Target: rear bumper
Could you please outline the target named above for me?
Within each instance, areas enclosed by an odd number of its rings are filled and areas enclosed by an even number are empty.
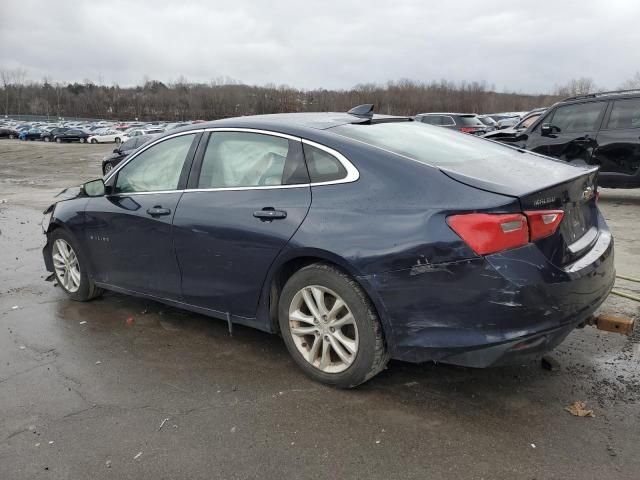
[[[613,259],[613,239],[605,226],[591,250],[572,265],[562,268],[551,265],[534,244],[529,244],[520,248],[488,256],[450,264],[432,265],[420,263],[411,269],[370,276],[365,279],[377,293],[385,311],[387,342],[393,358],[413,362],[435,361],[477,367],[522,361],[525,357],[539,355],[555,347],[577,326],[586,320],[608,296],[615,279]]]

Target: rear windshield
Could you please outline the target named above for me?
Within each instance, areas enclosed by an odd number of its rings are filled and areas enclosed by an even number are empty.
[[[443,128],[431,126],[420,122],[390,122],[375,124],[349,124],[337,126],[328,130],[340,135],[354,139],[433,166],[442,166],[453,165],[470,161],[477,161],[490,157],[495,160],[500,157],[507,158],[512,157],[514,153],[512,148],[492,142],[470,135]]]
[[[475,116],[460,116],[459,118],[460,122],[459,123],[465,126],[484,126],[484,124]]]

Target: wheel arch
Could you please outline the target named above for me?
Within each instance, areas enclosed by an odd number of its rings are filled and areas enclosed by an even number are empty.
[[[280,257],[272,266],[263,286],[258,314],[264,318],[269,331],[279,334],[278,311],[278,303],[282,289],[290,277],[302,268],[315,263],[322,263],[334,266],[350,276],[362,288],[373,305],[381,321],[385,339],[389,339],[392,334],[387,312],[381,299],[363,275],[350,263],[345,259],[329,251],[314,249],[303,249],[305,250],[290,251]]]

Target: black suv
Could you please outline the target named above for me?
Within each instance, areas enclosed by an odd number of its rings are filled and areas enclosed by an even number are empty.
[[[605,92],[571,97],[555,104],[531,126],[511,137],[497,138],[495,140],[566,161],[600,166],[598,185],[603,187],[616,188],[640,188],[640,90]]]
[[[432,125],[451,129],[466,133],[477,135],[482,135],[494,130],[495,128],[484,124],[476,114],[450,113],[423,113],[415,116],[415,120]]]

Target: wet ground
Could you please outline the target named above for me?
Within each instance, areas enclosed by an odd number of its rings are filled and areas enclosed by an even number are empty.
[[[0,140],[0,272],[0,479],[152,479],[273,478],[640,479],[640,333],[628,338],[587,328],[575,331],[553,354],[560,368],[550,372],[535,365],[484,370],[391,362],[387,370],[355,391],[339,391],[311,382],[293,365],[280,338],[239,326],[230,338],[223,322],[113,293],[83,305],[72,301],[45,279],[41,255],[40,212],[61,188],[100,176],[100,159],[114,145],[59,145]],[[619,273],[640,277],[640,192],[605,190],[600,203],[617,241],[616,262]],[[601,311],[638,316],[638,303],[611,296]],[[596,417],[579,419],[563,409],[577,399],[585,401]],[[619,280],[616,288],[640,296],[640,286]]]

